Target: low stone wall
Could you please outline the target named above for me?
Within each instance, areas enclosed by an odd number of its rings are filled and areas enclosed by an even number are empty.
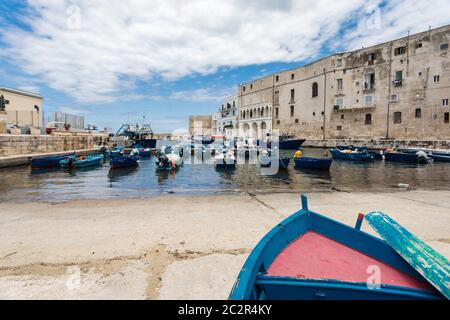
[[[0,137],[0,157],[21,155],[49,153],[69,151],[77,150],[90,149],[94,148],[95,144],[93,135],[77,135],[77,134],[61,136],[55,135],[14,135],[2,134]]]
[[[329,139],[325,140],[306,140],[302,147],[332,148],[338,146],[344,145],[365,146],[375,149],[394,148],[422,147],[431,148],[441,148],[445,149],[450,148],[450,140],[392,140],[388,139],[376,140],[369,140],[333,139]]]

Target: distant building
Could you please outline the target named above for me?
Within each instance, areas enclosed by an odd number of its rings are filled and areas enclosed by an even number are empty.
[[[450,53],[449,49],[450,37],[450,26],[446,26],[351,52],[335,54],[301,67],[273,74],[239,86],[238,94],[239,114],[239,127],[248,134],[260,135],[265,130],[278,129],[281,134],[286,133],[309,139],[376,139],[419,140],[450,139]]]
[[[30,126],[31,127],[41,127],[43,124],[43,119],[42,104],[43,98],[38,94],[26,91],[9,88],[0,86],[0,96],[3,95],[5,99],[9,102],[6,106],[5,110],[7,114],[7,124],[16,125],[20,127]]]
[[[238,129],[238,97],[234,96],[226,99],[222,103],[219,112],[217,115],[217,134],[219,135],[232,136],[234,129]]]
[[[197,136],[204,135],[208,136],[213,134],[212,129],[212,116],[210,115],[191,115],[189,118],[189,133],[192,137],[192,135]]]

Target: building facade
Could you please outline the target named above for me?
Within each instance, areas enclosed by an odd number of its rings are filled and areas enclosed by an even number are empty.
[[[191,115],[189,118],[189,134],[192,136],[199,136],[206,135],[204,136],[212,135],[214,134],[212,128],[213,130],[213,117],[210,115]]]
[[[43,121],[42,103],[43,99],[40,95],[25,91],[4,87],[0,87],[0,96],[4,95],[4,99],[9,102],[6,106],[5,110],[7,115],[7,124],[16,125],[20,127],[42,127]]]
[[[217,115],[217,129],[216,134],[225,136],[229,137],[233,136],[234,132],[238,127],[238,111],[239,109],[237,96],[227,98],[223,101],[222,101],[220,109]]]
[[[280,134],[292,134],[301,138],[316,139],[381,139],[416,140],[450,139],[449,103],[450,95],[450,26],[445,26],[385,43],[351,52],[332,55],[310,64],[264,77],[239,86],[238,94],[239,112],[239,127],[246,133],[260,136],[264,130],[269,133],[271,129],[278,129]]]

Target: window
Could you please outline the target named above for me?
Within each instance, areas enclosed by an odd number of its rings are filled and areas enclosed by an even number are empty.
[[[290,106],[290,116],[293,117],[294,117],[294,113],[295,109],[294,106]]]
[[[373,97],[372,95],[368,95],[364,97],[364,105],[367,107],[369,107],[373,106]]]
[[[279,116],[279,108],[277,108],[279,107],[275,108],[275,117],[278,118]]]
[[[243,92],[247,91],[246,90],[246,88],[247,87],[243,86]]]
[[[299,119],[295,119],[295,123],[298,124],[299,123]]]
[[[317,113],[313,112],[313,116],[317,115],[315,114]]]
[[[278,119],[277,124],[280,125],[281,121],[279,120]]]
[[[376,60],[376,53],[369,53],[368,56],[368,61],[369,65],[373,65],[375,60]]]
[[[402,46],[402,47],[395,48],[394,53],[394,55],[401,55],[406,53],[406,46]]]
[[[415,47],[416,47],[416,49],[422,48],[423,44],[420,42],[418,43],[417,43]]]
[[[391,94],[391,98],[390,101],[393,102],[398,102],[398,94]]]
[[[291,74],[291,80],[294,80],[295,78],[295,74]]]
[[[372,123],[372,114],[365,114],[365,125],[371,125]]]
[[[336,106],[343,107],[344,105],[344,99],[342,98],[336,98],[335,103]]]
[[[375,86],[375,73],[367,73],[364,78],[364,89],[367,90],[373,90]]]
[[[399,81],[403,80],[403,71],[396,71],[396,73],[395,80]]]
[[[275,81],[278,82],[279,80],[279,75],[276,75],[275,77]]]
[[[449,106],[449,99],[447,98],[442,100],[442,105],[445,106]]]
[[[449,121],[449,115],[450,113],[449,112],[445,112],[444,115],[444,123],[447,123],[448,125]]]
[[[402,113],[400,112],[394,112],[394,123],[396,124],[400,124],[402,121]]]
[[[274,96],[274,105],[279,105],[279,91],[275,91]]]
[[[292,104],[295,100],[295,89],[291,89],[290,94],[290,101]]]
[[[232,106],[233,104],[233,109],[235,106],[235,102],[234,100]]]
[[[439,83],[440,81],[440,75],[434,75],[433,78],[434,83]]]
[[[416,108],[415,111],[415,118],[421,118],[421,108]]]
[[[448,50],[449,44],[447,43],[442,44],[440,46],[440,50],[445,51],[443,50]]]
[[[343,79],[337,79],[337,89],[339,90],[343,90]]]
[[[345,117],[342,113],[341,118],[343,121],[345,118]]]
[[[341,131],[342,130],[342,126],[337,126],[337,131]]]
[[[253,88],[253,84],[250,85],[250,90],[254,89]]]
[[[318,85],[315,81],[315,83],[313,83],[312,88],[312,97],[315,98],[313,97],[318,97]]]
[[[336,62],[336,67],[341,67],[342,65],[342,59],[337,59]]]

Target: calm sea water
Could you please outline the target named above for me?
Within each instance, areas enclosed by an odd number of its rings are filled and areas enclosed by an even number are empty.
[[[288,171],[272,176],[264,176],[260,174],[260,167],[255,164],[239,164],[235,170],[230,172],[217,172],[212,164],[204,164],[186,165],[174,174],[167,172],[155,172],[155,158],[146,160],[142,160],[139,167],[135,168],[111,170],[108,164],[99,167],[76,170],[53,169],[49,170],[33,170],[28,166],[4,169],[0,169],[0,201],[12,201],[16,202],[39,201],[57,202],[78,199],[96,199],[158,196],[171,194],[190,195],[215,194],[234,192],[298,192],[339,190],[352,191],[373,191],[382,192],[396,190],[399,183],[409,184],[411,188],[422,189],[439,189],[450,190],[450,164],[440,163],[425,165],[386,163],[382,160],[371,163],[359,163],[340,161],[334,161],[330,172],[320,172],[302,171],[295,169],[292,160]],[[326,149],[303,149],[305,156],[322,156]],[[283,151],[283,155],[293,156],[294,151]]]

